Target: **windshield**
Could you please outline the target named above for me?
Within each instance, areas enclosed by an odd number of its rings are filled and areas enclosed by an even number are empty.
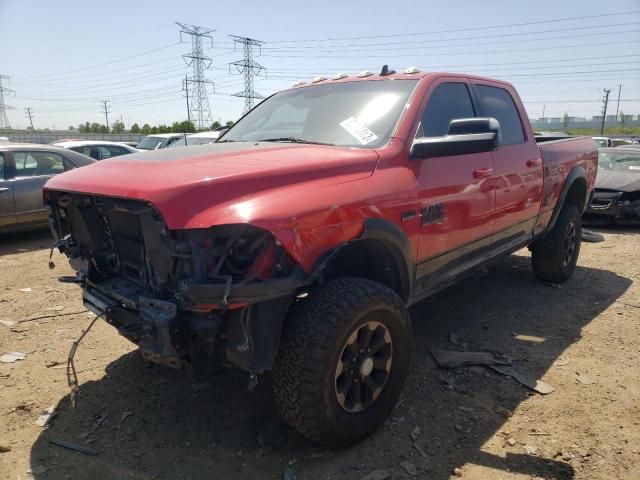
[[[187,136],[186,141],[184,137],[179,139],[170,145],[170,148],[183,146],[188,145],[188,146],[215,143],[218,137],[193,137]]]
[[[161,137],[147,136],[140,141],[135,148],[149,150],[153,150],[158,148],[165,142],[165,138]]]
[[[343,146],[373,148],[382,146],[388,142],[418,80],[382,80],[324,84],[300,88],[279,93],[265,100],[227,132],[221,141],[290,141],[327,144]]]
[[[633,152],[624,152],[618,153],[600,152],[598,156],[598,168],[605,170],[632,171],[640,173],[640,147],[637,153]]]

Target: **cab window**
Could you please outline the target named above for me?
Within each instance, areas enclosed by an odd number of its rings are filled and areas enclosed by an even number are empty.
[[[502,134],[502,144],[507,145],[523,143],[525,139],[524,131],[522,125],[514,100],[508,91],[502,88],[483,85],[475,85],[481,116],[495,118],[499,121]]]
[[[455,82],[441,84],[432,92],[422,118],[421,126],[418,132],[419,137],[445,136],[448,132],[449,123],[455,119],[470,118],[475,117],[474,107],[466,84]]]

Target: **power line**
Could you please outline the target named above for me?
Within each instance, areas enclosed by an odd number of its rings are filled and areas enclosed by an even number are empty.
[[[522,52],[548,50],[552,49],[557,50],[562,48],[585,47],[598,47],[608,45],[628,45],[640,43],[640,41],[632,40],[627,40],[623,41],[601,42],[596,43],[584,44],[557,45],[542,47],[536,45],[531,47],[514,49],[493,50],[482,52],[486,54],[496,54],[516,52]],[[290,55],[292,54],[281,55],[265,54],[265,56],[272,58],[321,58],[342,59],[365,58],[388,58],[390,54],[378,55],[367,55],[347,56],[343,54],[348,52],[341,52],[341,55],[314,55],[307,53],[300,55]],[[440,56],[463,55],[469,55],[473,53],[468,50],[460,52],[440,52],[424,54],[425,53],[394,53],[393,57],[407,57]],[[438,47],[424,47],[427,48],[440,48]]]
[[[472,31],[502,28],[519,27],[533,25],[563,22],[566,21],[583,20],[588,19],[632,15],[640,13],[640,10],[629,11],[594,15],[548,19],[529,22],[465,28],[423,32],[418,32],[395,34],[360,36],[327,38],[321,39],[306,39],[284,40],[278,40],[268,41],[269,44],[280,43],[320,42],[326,41],[353,40],[383,38],[390,38],[411,36],[430,35],[444,33],[450,33]]]
[[[0,74],[0,130],[6,129],[7,130],[11,129],[11,127],[5,110],[11,109],[15,109],[15,107],[5,104],[4,98],[5,94],[10,94],[15,93],[14,90],[8,88],[3,86],[3,80],[6,80],[8,84],[11,77],[7,75]]]
[[[254,47],[261,47],[264,42],[252,38],[230,35],[234,41],[234,45],[241,44],[243,49],[243,60],[230,63],[229,66],[230,72],[232,66],[235,66],[236,70],[244,76],[244,90],[234,95],[245,99],[245,103],[243,113],[244,114],[253,108],[255,99],[262,99],[266,97],[255,92],[254,85],[254,78],[262,71],[266,71],[263,66],[258,63],[254,60]]]
[[[638,22],[626,22],[624,23],[606,24],[593,26],[573,27],[526,32],[506,33],[468,37],[447,38],[441,39],[416,40],[396,42],[370,43],[320,45],[297,45],[289,47],[265,47],[264,51],[286,51],[286,49],[311,49],[316,50],[320,48],[374,47],[380,47],[398,45],[398,48],[423,48],[425,44],[469,40],[473,41],[483,39],[514,37],[533,35],[541,35],[549,33],[562,32],[566,32],[578,30],[592,30],[595,28],[605,28],[610,29],[614,27],[627,26],[632,26],[637,27]],[[635,33],[639,30],[635,29],[628,31],[617,31],[597,32],[586,34],[580,34],[568,36],[539,38],[535,40],[548,40],[555,39],[597,35],[605,35],[623,33]],[[408,44],[420,44],[416,47],[407,47]],[[529,41],[532,39],[512,40],[515,41]]]
[[[180,33],[181,43],[183,33],[191,37],[192,51],[191,55],[183,55],[185,62],[192,67],[193,76],[185,79],[185,87],[187,88],[191,85],[191,107],[190,117],[194,118],[197,130],[206,128],[212,124],[212,116],[207,92],[206,88],[207,84],[213,85],[212,81],[205,78],[204,71],[210,68],[213,60],[203,54],[202,38],[209,39],[213,48],[213,40],[211,35],[215,30],[203,27],[175,22],[181,28]]]
[[[61,75],[65,75],[69,73],[74,73],[109,65],[136,58],[179,45],[180,42],[178,42],[167,45],[133,55],[125,57],[120,58],[112,61],[92,65],[70,70],[43,75],[38,75],[34,76],[24,77],[24,79],[32,79],[48,77]]]

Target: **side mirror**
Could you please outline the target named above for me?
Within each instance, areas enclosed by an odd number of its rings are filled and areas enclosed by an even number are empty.
[[[456,119],[450,122],[447,135],[436,137],[425,137],[417,138],[414,142],[411,153],[411,158],[424,158],[459,155],[493,151],[501,143],[501,131],[499,123],[495,118],[488,117],[486,118],[478,118]]]

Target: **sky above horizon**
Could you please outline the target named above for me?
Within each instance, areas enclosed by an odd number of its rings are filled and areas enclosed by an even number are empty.
[[[640,115],[640,0],[614,0],[604,4],[590,0],[519,2],[500,0],[489,2],[446,2],[397,0],[393,2],[329,0],[315,3],[282,0],[213,3],[187,0],[178,4],[160,1],[108,2],[0,0],[0,73],[13,77],[3,85],[16,91],[4,101],[16,109],[6,111],[12,128],[24,128],[29,124],[24,109],[32,107],[34,127],[63,129],[86,122],[104,123],[101,100],[110,101],[110,122],[122,118],[127,128],[133,123],[154,125],[186,120],[186,102],[181,88],[185,74],[192,74],[181,55],[191,53],[190,43],[181,43],[177,21],[212,28],[213,43],[205,44],[204,53],[212,59],[206,75],[216,86],[208,91],[213,120],[235,120],[241,115],[245,100],[232,95],[243,90],[243,78],[229,64],[242,58],[242,49],[235,49],[230,34],[255,38],[265,42],[254,59],[265,67],[266,74],[255,79],[255,90],[265,96],[288,87],[295,81],[342,72],[353,74],[365,69],[378,71],[384,63],[399,70],[413,65],[423,70],[463,72],[500,78],[515,84],[531,118],[550,117],[599,115],[604,87],[611,90],[608,114],[615,114],[619,85],[623,85],[620,108],[625,114]]]

